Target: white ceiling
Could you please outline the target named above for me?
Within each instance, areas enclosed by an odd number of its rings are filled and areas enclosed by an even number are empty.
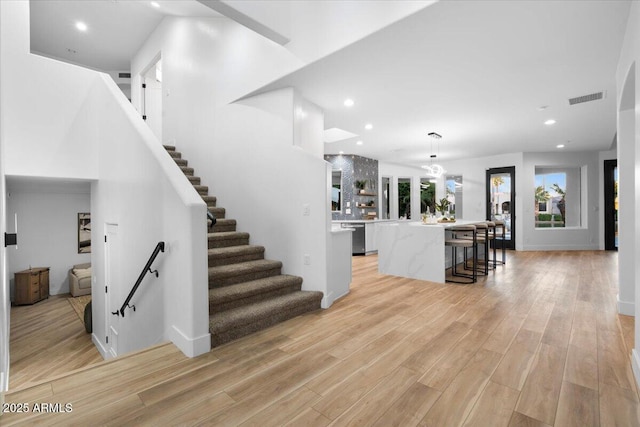
[[[345,141],[325,144],[326,154],[356,154],[381,160],[417,166],[428,163],[432,142],[426,133],[435,131],[444,137],[432,147],[442,161],[512,152],[554,151],[557,144],[567,144],[565,150],[608,150],[616,133],[615,74],[630,5],[627,1],[445,1],[428,7],[397,23],[268,86],[260,91],[289,86],[296,86],[306,98],[325,110],[325,128],[336,127],[360,135]],[[604,100],[569,106],[568,99],[602,90],[608,92]],[[344,98],[352,98],[356,104],[349,109],[343,105]],[[558,123],[547,127],[542,123],[552,117]],[[364,130],[365,123],[373,123],[373,130]]]
[[[356,154],[385,161],[413,165],[426,164],[432,151],[438,151],[440,161],[521,151],[554,151],[557,144],[566,143],[564,150],[605,150],[610,148],[615,136],[615,73],[630,5],[630,1],[558,1],[483,1],[443,0],[348,47],[275,82],[258,92],[289,86],[296,86],[303,95],[325,111],[325,129],[336,127],[359,136],[325,145],[327,154]],[[153,8],[148,1],[122,0],[31,0],[32,51],[105,71],[128,70],[130,59],[165,15],[200,16],[221,16],[202,4],[190,0],[160,1],[161,10]],[[606,90],[606,99],[568,106],[568,98]],[[75,20],[84,20],[90,29],[83,34],[74,29]],[[444,137],[433,145],[426,133],[435,131]],[[342,104],[346,97],[354,99],[355,105],[348,109]],[[552,126],[542,125],[549,117],[558,121]],[[364,130],[365,123],[373,123],[373,130]]]
[[[100,71],[126,71],[130,69],[130,61],[151,33],[165,16],[222,16],[216,12],[196,1],[188,0],[158,0],[159,8],[152,7],[151,1],[129,0],[30,0],[31,38],[31,52],[85,66]],[[87,24],[88,30],[83,34],[74,27],[77,20]]]

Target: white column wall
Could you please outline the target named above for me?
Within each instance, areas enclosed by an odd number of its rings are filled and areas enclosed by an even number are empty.
[[[620,232],[619,259],[619,310],[625,306],[635,314],[640,304],[640,266],[636,258],[638,245],[640,245],[640,223],[637,219],[639,212],[637,191],[640,190],[640,148],[640,109],[637,104],[640,99],[640,85],[636,84],[640,70],[637,63],[640,58],[640,4],[632,2],[616,74],[618,117],[618,139],[617,143],[619,176],[619,229],[627,231],[626,235],[633,241],[628,244],[621,239],[625,231]],[[636,381],[640,385],[640,326],[636,321],[635,332],[635,347],[633,351],[632,364]],[[635,304],[630,307],[622,302],[631,302]],[[636,190],[631,188],[637,186]]]

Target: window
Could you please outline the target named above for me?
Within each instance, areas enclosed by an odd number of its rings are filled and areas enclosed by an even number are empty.
[[[382,177],[382,184],[381,205],[382,203],[381,210],[381,215],[382,219],[390,219],[390,200],[391,196],[390,192],[391,192],[390,177]]]
[[[401,219],[411,219],[411,178],[398,178],[398,217]]]
[[[535,228],[551,228],[580,227],[582,222],[581,178],[582,172],[580,167],[535,167]]]
[[[450,213],[458,218],[462,218],[462,176],[458,175],[452,175],[450,176],[446,176],[445,182],[446,188],[446,196],[450,204]]]
[[[420,178],[420,198],[421,204],[420,213],[435,213],[435,198],[436,186],[435,182],[431,182],[432,180],[428,178]]]

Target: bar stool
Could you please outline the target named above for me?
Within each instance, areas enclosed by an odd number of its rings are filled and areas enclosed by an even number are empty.
[[[489,226],[487,222],[475,223],[474,225],[476,229],[475,238],[477,246],[475,250],[479,252],[479,246],[483,246],[483,259],[479,263],[479,254],[474,262],[475,267],[479,274],[483,275],[487,275],[490,267],[488,254],[489,250],[489,243],[490,239],[489,234]],[[466,236],[461,237],[462,239],[471,240],[471,236],[466,235]],[[465,267],[468,263],[468,261],[465,257]]]
[[[473,225],[460,225],[451,228],[451,239],[445,239],[445,246],[451,247],[452,253],[452,276],[457,277],[463,277],[471,280],[469,281],[462,281],[446,279],[444,280],[447,282],[468,284],[477,282],[477,236],[476,227]],[[474,262],[471,275],[457,272],[457,248],[463,248],[464,264],[466,267],[467,249],[471,248]]]
[[[496,266],[496,246],[495,242],[496,228],[496,223],[493,221],[485,221],[488,228],[487,233],[487,245],[486,250],[492,249],[492,257],[493,258],[489,259],[490,267],[495,270]],[[488,257],[488,252],[486,252],[484,256]]]
[[[494,220],[495,225],[494,238],[494,265],[500,264],[504,266],[506,262],[505,259],[505,251],[506,233],[506,229],[505,222],[501,220]],[[501,261],[497,261],[495,253],[495,247],[498,241],[502,242],[501,243]]]

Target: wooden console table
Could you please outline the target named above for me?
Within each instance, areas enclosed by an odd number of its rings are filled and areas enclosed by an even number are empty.
[[[33,304],[49,297],[49,267],[37,267],[15,273],[15,293],[14,304],[18,305]]]

